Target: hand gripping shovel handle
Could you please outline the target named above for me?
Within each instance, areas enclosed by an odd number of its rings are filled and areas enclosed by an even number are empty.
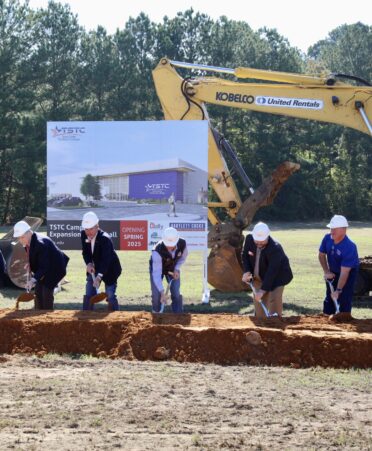
[[[336,314],[341,312],[340,311],[339,304],[337,300],[333,299],[333,298],[331,295],[331,297],[333,301],[335,306]],[[327,282],[329,286],[331,293],[332,294],[335,292],[333,284],[331,280],[327,279]]]
[[[276,314],[272,315],[269,312],[269,311],[262,301],[261,299],[258,301],[262,308],[266,317],[275,316],[273,315],[277,316]],[[253,284],[252,280],[252,278],[250,282],[248,282],[251,288],[254,295],[258,294],[257,293],[257,290],[255,288]]]
[[[35,298],[35,294],[34,293],[30,293],[30,291],[27,287],[25,293],[21,293],[17,298],[15,308],[17,311],[19,308],[19,303],[22,302],[28,302],[34,299]],[[28,286],[29,281],[29,277],[30,275],[28,270],[26,276],[27,284]]]
[[[107,299],[107,294],[104,292],[100,292],[98,288],[96,288],[96,295],[92,296],[90,299],[90,305],[93,306],[93,305],[106,299]],[[95,276],[92,272],[91,275],[94,285],[96,278]]]

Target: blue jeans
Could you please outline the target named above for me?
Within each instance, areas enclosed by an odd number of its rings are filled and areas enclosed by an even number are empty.
[[[182,296],[180,293],[180,279],[174,279],[170,276],[164,276],[169,284],[171,280],[172,281],[170,289],[171,297],[172,302],[171,303],[172,313],[183,313],[183,301]],[[161,299],[161,293],[156,286],[153,280],[152,274],[150,272],[150,278],[152,297],[152,309],[154,313],[159,313],[161,306],[160,297]]]
[[[346,283],[342,291],[339,296],[338,301],[340,309],[340,312],[346,312],[350,313],[352,308],[352,302],[354,287],[355,279],[356,281],[357,270],[353,269],[350,272]],[[335,314],[336,310],[334,303],[331,297],[331,293],[330,288],[326,281],[326,296],[324,300],[323,309],[323,313],[330,315]],[[336,289],[340,274],[336,274],[332,282],[334,289]]]
[[[97,290],[93,285],[93,281],[91,275],[87,275],[86,284],[86,292],[84,297],[83,310],[93,310],[94,308],[89,302],[91,297],[97,294]],[[110,306],[110,310],[115,311],[119,311],[119,306],[116,294],[117,283],[109,285],[105,284],[105,291],[108,297],[107,300]]]

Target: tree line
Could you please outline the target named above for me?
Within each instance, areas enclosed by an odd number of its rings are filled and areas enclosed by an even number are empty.
[[[247,22],[231,20],[224,16],[216,20],[190,9],[179,13],[173,18],[164,17],[162,23],[153,23],[144,12],[130,19],[113,34],[108,34],[104,27],[98,26],[96,30],[86,31],[67,5],[50,1],[47,8],[35,10],[17,0],[0,0],[0,224],[11,223],[27,215],[46,217],[46,121],[159,120],[163,118],[152,80],[152,71],[164,55],[175,60],[235,68],[241,66],[289,72],[318,74],[323,71],[349,73],[371,81],[372,67],[372,27],[362,23],[340,26],[330,32],[327,38],[316,43],[304,54],[274,29],[262,28],[254,32]],[[208,108],[213,124],[234,146],[245,170],[256,186],[282,161],[291,160],[301,164],[301,170],[290,179],[280,192],[273,205],[259,212],[260,219],[283,220],[313,220],[327,218],[335,212],[356,220],[372,220],[372,171],[371,138],[356,131],[339,126],[214,106]],[[243,198],[249,193],[238,183]]]

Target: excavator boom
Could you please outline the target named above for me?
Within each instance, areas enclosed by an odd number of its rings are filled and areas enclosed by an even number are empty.
[[[310,75],[305,75],[246,68],[241,67],[234,69],[173,61],[163,58],[153,72],[156,90],[166,120],[209,120],[206,104],[210,104],[337,124],[351,128],[372,136],[372,88],[366,81],[353,77],[348,78],[362,82],[362,87],[341,81],[348,77],[331,74],[318,77]],[[208,242],[211,249],[208,261],[208,281],[219,290],[226,291],[242,291],[240,253],[243,239],[242,232],[252,221],[255,213],[261,207],[270,204],[282,185],[300,166],[295,163],[285,162],[270,175],[255,192],[229,144],[210,124],[208,142],[208,174],[209,182],[220,202],[208,203],[208,217],[212,225],[209,233]],[[243,203],[225,160],[225,155],[232,159],[236,172],[240,172],[251,194]],[[190,69],[199,73],[213,72],[243,79],[252,79],[256,82],[245,82],[199,75],[188,78],[182,78],[175,68]],[[223,208],[230,217],[230,222],[221,222],[216,213],[216,208]],[[260,82],[256,80],[264,80],[270,83]]]

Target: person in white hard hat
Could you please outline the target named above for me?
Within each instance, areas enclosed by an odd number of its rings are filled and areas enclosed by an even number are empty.
[[[278,316],[282,316],[283,294],[285,285],[289,284],[293,277],[288,258],[279,242],[275,241],[270,235],[270,230],[266,223],[258,222],[254,227],[252,232],[247,235],[245,241],[242,253],[243,273],[242,280],[246,283],[252,281],[257,293],[254,295],[255,315],[261,319],[266,316],[264,310],[259,305],[259,301],[263,302],[271,315],[277,314]]]
[[[54,289],[66,274],[66,269],[69,259],[55,244],[49,237],[33,232],[29,224],[24,221],[20,221],[15,224],[13,235],[21,244],[25,249],[28,259],[28,265],[32,277],[27,282],[25,288],[30,291],[35,286],[35,310],[53,310],[54,304]]]
[[[119,310],[119,306],[116,294],[117,285],[117,281],[122,271],[121,265],[117,254],[115,251],[110,235],[99,228],[99,220],[96,214],[92,211],[84,214],[82,221],[82,227],[83,229],[81,233],[82,253],[86,266],[86,291],[83,300],[83,310],[89,310],[94,308],[90,306],[90,298],[95,295],[102,281],[105,283],[105,290],[109,304],[109,309],[113,311]]]
[[[358,253],[356,244],[347,237],[348,220],[342,215],[334,215],[327,226],[331,231],[324,236],[319,248],[319,261],[324,273],[324,278],[326,281],[326,294],[323,306],[323,313],[330,315],[336,312],[335,302],[339,303],[339,308],[340,312],[351,313],[353,292],[357,273],[359,265]],[[332,281],[332,291],[329,285],[328,280]]]
[[[164,231],[162,240],[155,245],[151,253],[150,264],[150,279],[152,295],[152,308],[154,313],[160,312],[162,304],[165,304],[166,298],[163,282],[164,277],[168,283],[171,283],[170,288],[171,298],[172,302],[171,305],[173,313],[183,313],[183,300],[180,291],[180,268],[185,263],[188,253],[186,241],[180,237],[178,231],[172,227],[167,227]]]

